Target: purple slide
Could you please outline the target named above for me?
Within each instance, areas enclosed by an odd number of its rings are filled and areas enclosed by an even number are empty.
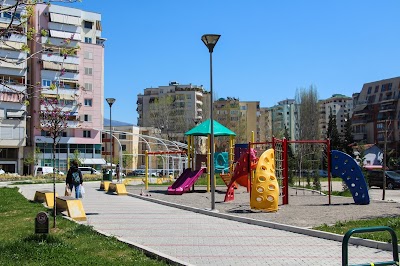
[[[175,182],[169,187],[167,192],[168,194],[181,195],[185,192],[187,192],[190,188],[198,179],[205,170],[205,168],[201,168],[200,170],[195,171],[191,171],[191,169],[187,168]]]

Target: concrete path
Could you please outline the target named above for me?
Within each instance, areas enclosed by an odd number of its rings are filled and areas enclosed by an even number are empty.
[[[300,234],[243,223],[209,216],[162,205],[127,196],[110,195],[98,190],[100,182],[93,182],[85,184],[86,194],[83,200],[83,204],[88,219],[87,224],[93,226],[94,229],[106,234],[113,235],[121,240],[138,246],[153,253],[157,254],[183,265],[328,265],[341,265],[341,242],[323,239]],[[392,260],[392,252],[360,246],[349,245],[349,264],[357,264]],[[27,198],[32,200],[36,190],[47,189],[53,189],[51,184],[39,185],[20,185],[21,193]],[[57,193],[63,194],[64,184],[57,184]]]

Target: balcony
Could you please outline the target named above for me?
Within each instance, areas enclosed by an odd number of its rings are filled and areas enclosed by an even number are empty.
[[[77,73],[79,72],[79,66],[77,65],[65,63],[59,63],[43,61],[43,69],[59,71],[65,71]]]
[[[67,124],[68,128],[76,128],[80,127],[79,122],[80,121],[67,121]]]
[[[0,92],[14,92],[18,91],[19,92],[25,92],[26,90],[26,86],[16,83],[12,82],[8,82],[3,80],[0,80]]]
[[[56,80],[79,80],[79,73],[77,73],[65,72],[61,77],[59,71],[47,70],[41,70],[41,74],[43,79]]]
[[[65,42],[65,40],[56,38],[49,37],[45,36],[47,37],[41,37],[41,42],[47,45],[46,46],[46,47],[50,47],[52,46],[56,47],[60,46],[70,48],[77,47],[79,41],[72,40],[68,43]]]
[[[2,40],[7,41],[21,43],[26,43],[27,41],[27,37],[23,35],[19,34],[14,34],[14,33],[8,36],[4,36],[3,35]]]
[[[25,61],[21,61],[21,63],[17,63],[20,61],[17,59],[10,59],[9,62],[1,61],[0,63],[0,67],[3,68],[10,68],[20,70],[25,70],[26,68],[26,63]],[[1,73],[3,73],[3,71],[0,72]]]
[[[353,137],[355,141],[357,141],[366,140],[367,138],[367,134],[365,133],[353,133]]]
[[[58,53],[48,52],[42,54],[41,59],[44,61],[68,64],[79,65],[79,57],[68,55],[64,60],[64,56],[59,55]]]
[[[354,125],[361,124],[365,124],[367,123],[367,119],[352,119],[351,124]]]
[[[53,30],[67,32],[70,34],[76,34],[81,32],[81,27],[76,25],[70,25],[58,23],[50,22],[48,24],[48,28],[49,30]],[[53,13],[52,15],[54,15]]]
[[[381,105],[379,112],[382,112],[395,111],[396,107],[396,105],[392,104],[388,105]]]
[[[50,30],[50,37],[65,39],[70,39],[74,40],[79,41],[81,40],[81,36],[80,33],[75,33],[60,31],[54,30]]]

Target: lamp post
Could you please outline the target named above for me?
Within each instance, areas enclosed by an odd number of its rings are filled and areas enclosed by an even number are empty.
[[[110,163],[111,175],[110,182],[112,179],[112,166],[113,152],[113,148],[112,141],[113,143],[112,132],[112,111],[111,113],[112,108],[111,108],[113,104],[116,100],[115,98],[106,98],[106,100],[110,107],[110,120],[109,124],[110,132],[110,152],[111,150],[110,159]]]
[[[204,34],[201,39],[208,49],[210,54],[210,110],[210,136],[211,134],[210,143],[210,162],[211,196],[211,210],[215,210],[215,190],[214,167],[214,135],[213,112],[213,91],[212,60],[212,56],[213,50],[221,35],[213,34]]]

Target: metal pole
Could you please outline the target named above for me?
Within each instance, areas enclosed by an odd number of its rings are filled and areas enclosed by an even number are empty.
[[[113,148],[112,141],[113,143],[112,132],[112,110],[111,112],[112,107],[110,104],[110,121],[109,125],[110,129],[110,163],[111,177],[112,180],[112,169],[113,153]]]
[[[210,153],[211,151],[210,158],[210,169],[211,189],[211,210],[215,210],[215,189],[214,168],[214,135],[213,114],[213,86],[212,65],[212,50],[210,53],[210,100],[211,104],[210,113],[210,123],[211,121],[210,130],[211,137],[210,140]]]

